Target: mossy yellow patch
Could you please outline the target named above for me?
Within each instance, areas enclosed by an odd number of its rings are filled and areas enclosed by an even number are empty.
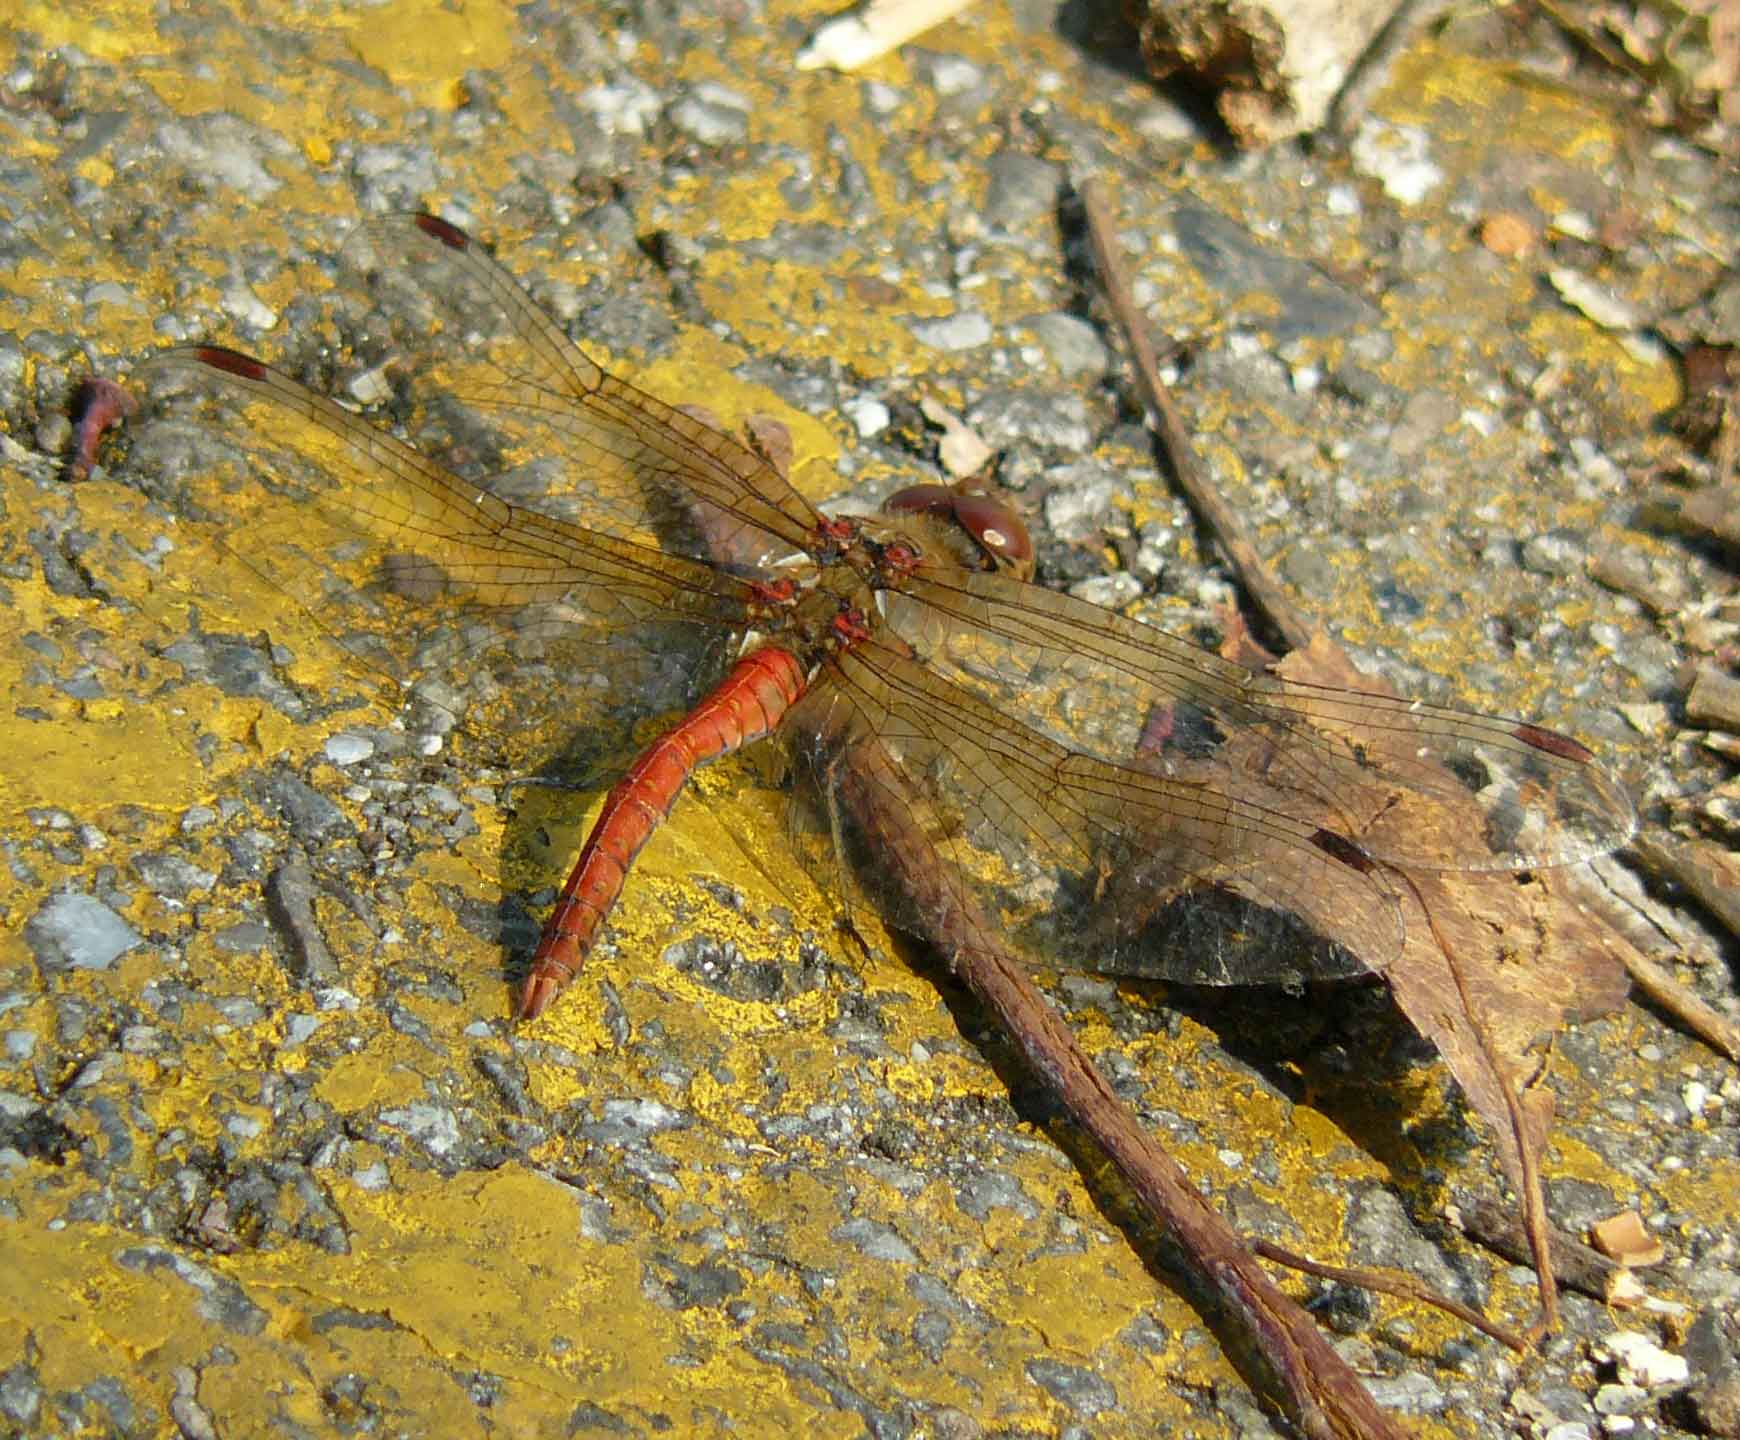
[[[103,61],[123,61],[149,54],[155,48],[156,38],[152,23],[159,9],[148,0],[105,0],[73,6],[41,0],[20,0],[8,22],[17,30],[30,32],[45,52],[70,47]]]
[[[1579,159],[1594,169],[1611,162],[1618,154],[1621,139],[1608,112],[1564,86],[1533,82],[1510,62],[1443,47],[1417,46],[1402,54],[1393,68],[1375,111],[1390,123],[1429,126],[1445,147],[1475,146],[1482,153],[1514,144],[1518,135],[1526,136],[1529,144],[1560,157]],[[1499,111],[1505,123],[1494,123]]]
[[[1676,367],[1665,350],[1658,354],[1637,354],[1627,347],[1622,336],[1614,335],[1568,307],[1557,311],[1542,311],[1531,316],[1524,334],[1539,353],[1573,358],[1612,374],[1614,399],[1633,412],[1641,429],[1679,401],[1681,389]]]
[[[392,0],[366,9],[335,5],[326,13],[326,22],[342,32],[357,57],[397,86],[409,90],[420,104],[452,109],[464,101],[461,77],[469,70],[491,70],[505,65],[512,55],[519,24],[514,7],[499,0],[458,0],[442,5],[430,5],[421,0]]]
[[[636,1247],[585,1239],[575,1191],[517,1165],[450,1179],[406,1169],[383,1192],[337,1183],[332,1192],[349,1232],[349,1253],[334,1255],[300,1245],[223,1255],[150,1242],[99,1224],[50,1230],[58,1203],[13,1180],[0,1185],[19,1210],[8,1222],[9,1303],[0,1330],[8,1354],[39,1354],[35,1376],[50,1391],[79,1389],[93,1374],[125,1369],[165,1412],[181,1366],[197,1366],[200,1401],[239,1433],[265,1433],[288,1414],[316,1427],[331,1420],[334,1381],[365,1375],[364,1396],[408,1415],[441,1416],[444,1436],[482,1435],[476,1414],[453,1401],[454,1375],[481,1366],[509,1383],[487,1433],[558,1434],[585,1397],[649,1409],[685,1405],[685,1395],[737,1394],[789,1430],[803,1412],[780,1377],[736,1347],[712,1345],[689,1316],[662,1308],[641,1294],[645,1255]],[[686,1343],[704,1357],[704,1373],[669,1370],[666,1359]],[[218,1342],[236,1356],[233,1366],[201,1365]]]
[[[1712,1157],[1695,1166],[1656,1175],[1655,1185],[1670,1206],[1696,1218],[1695,1223],[1702,1228],[1732,1234],[1740,1223],[1740,1162],[1731,1157]]]
[[[200,763],[185,727],[156,708],[128,707],[89,719],[69,712],[55,719],[19,721],[7,731],[8,763],[0,773],[0,807],[12,812],[33,806],[53,805],[88,815],[121,796],[147,809],[183,804],[203,787]]]
[[[422,1098],[425,1092],[425,1078],[413,1069],[385,1064],[382,1055],[371,1050],[341,1056],[327,1066],[315,1090],[316,1097],[343,1113],[352,1113],[370,1107],[400,1105]]]
[[[700,329],[684,330],[675,353],[633,374],[633,383],[667,403],[706,405],[729,433],[739,434],[742,423],[752,416],[767,415],[790,429],[793,445],[792,480],[813,499],[825,498],[840,445],[822,421],[793,408],[764,387],[738,379],[731,371],[749,358],[749,353]]]

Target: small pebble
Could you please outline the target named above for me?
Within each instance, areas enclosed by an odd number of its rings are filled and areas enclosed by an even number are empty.
[[[1651,1337],[1635,1331],[1616,1331],[1599,1343],[1598,1350],[1617,1365],[1621,1382],[1646,1389],[1655,1389],[1684,1383],[1689,1377],[1689,1364],[1683,1357],[1664,1350]]]
[[[326,758],[337,766],[347,766],[371,758],[375,752],[374,742],[366,737],[347,732],[328,737],[323,748]]]
[[[891,422],[891,412],[883,402],[871,396],[860,396],[846,403],[842,410],[853,424],[860,438],[869,439],[885,430]]]

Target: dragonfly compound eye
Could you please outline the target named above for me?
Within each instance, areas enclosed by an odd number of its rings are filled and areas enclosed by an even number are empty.
[[[1034,552],[1031,540],[1024,524],[1012,510],[991,496],[982,494],[958,494],[954,497],[953,512],[958,523],[970,533],[998,570],[1012,573],[1023,579],[1030,577],[1034,567]]]
[[[1034,560],[1033,547],[1025,525],[1012,510],[988,494],[934,484],[920,484],[896,491],[882,505],[884,513],[922,515],[951,521],[971,538],[991,567],[1025,580],[1032,576]]]
[[[938,517],[952,516],[956,494],[951,487],[935,484],[920,484],[906,487],[893,493],[883,502],[882,509],[885,514],[917,514]]]

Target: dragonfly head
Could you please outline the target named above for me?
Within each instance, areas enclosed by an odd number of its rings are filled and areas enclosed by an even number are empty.
[[[907,487],[891,495],[881,507],[886,514],[923,516],[942,523],[950,552],[968,568],[992,569],[1027,581],[1034,571],[1034,551],[1028,531],[1019,516],[1002,501],[967,480],[956,486],[924,484]]]

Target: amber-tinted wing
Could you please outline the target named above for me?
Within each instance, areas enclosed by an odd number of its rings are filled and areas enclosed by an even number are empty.
[[[920,834],[949,874],[924,897],[884,882],[890,868],[865,855],[864,882],[894,922],[947,948],[970,942],[951,932],[950,898],[957,886],[1021,948],[1048,965],[1224,984],[1335,978],[1383,968],[1401,950],[1402,913],[1388,875],[1353,846],[1306,814],[1263,801],[1259,787],[1171,777],[1067,747],[1027,726],[888,644],[869,641],[833,657],[790,721],[810,768],[823,790],[852,783],[844,773],[863,737],[875,737],[924,809],[889,828],[895,833]],[[871,777],[868,782],[881,806],[907,803]]]
[[[143,366],[139,376],[167,402],[154,425],[143,431],[134,451],[184,514],[217,527],[225,548],[300,607],[372,672],[421,690],[424,699],[455,712],[481,695],[500,700],[507,756],[520,764],[545,759],[591,694],[631,691],[640,713],[686,701],[708,678],[749,613],[750,584],[713,567],[515,505],[460,477],[372,424],[254,359],[216,346],[170,351]]]
[[[509,273],[464,233],[431,215],[396,215],[363,222],[342,252],[348,268],[361,272],[372,307],[361,329],[376,344],[386,343],[382,361],[408,392],[410,437],[423,450],[447,454],[458,448],[478,455],[501,477],[493,487],[518,502],[578,522],[595,531],[656,545],[671,553],[765,565],[802,550],[814,540],[819,516],[768,462],[738,441],[607,373],[582,352]]]
[[[906,803],[873,772],[850,783],[841,769],[868,752],[890,755],[922,811],[873,828],[879,836],[922,836],[949,876],[919,893],[882,884],[872,855],[865,878],[895,921],[946,946],[973,943],[948,927],[972,909],[1051,963],[1217,984],[1327,979],[1386,967],[1401,951],[1401,868],[1498,869],[1575,861],[1622,844],[1635,824],[1625,792],[1577,742],[1525,723],[1254,673],[1158,631],[1080,601],[998,577],[937,564],[882,595],[889,635],[838,654],[793,719],[822,787],[891,807]]]
[[[1381,694],[1296,683],[1241,667],[1169,634],[1089,603],[995,575],[940,565],[924,569],[886,600],[888,622],[932,668],[997,712],[1018,719],[1064,749],[1183,782],[1211,784],[1229,795],[1263,796],[1264,807],[1351,838],[1374,858],[1414,868],[1505,869],[1573,862],[1609,851],[1631,836],[1636,816],[1622,788],[1579,743],[1534,725]],[[1447,816],[1472,800],[1484,823],[1452,824]],[[1241,865],[1236,846],[1220,860]]]

